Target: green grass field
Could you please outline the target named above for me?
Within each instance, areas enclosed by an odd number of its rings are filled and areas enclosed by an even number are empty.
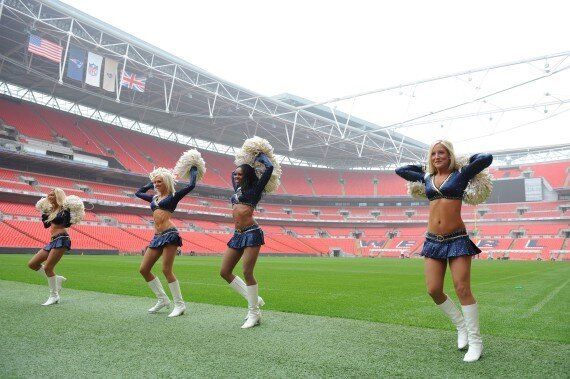
[[[235,376],[318,376],[349,377],[393,376],[416,377],[438,376],[447,377],[566,377],[570,371],[570,326],[568,320],[570,304],[570,264],[558,262],[473,261],[473,291],[479,302],[485,350],[481,361],[471,364],[462,363],[463,352],[456,351],[454,330],[425,292],[422,260],[296,258],[261,257],[255,272],[266,304],[261,327],[244,331],[239,328],[246,312],[244,300],[232,291],[218,275],[221,257],[178,257],[174,268],[189,306],[187,315],[169,320],[165,314],[148,315],[145,310],[154,304],[153,294],[138,273],[139,257],[65,255],[57,272],[68,277],[60,305],[41,307],[48,294],[46,280],[25,267],[30,255],[0,255],[0,292],[3,296],[0,311],[0,377],[43,376],[186,376],[206,377]],[[448,277],[447,290],[457,303]]]

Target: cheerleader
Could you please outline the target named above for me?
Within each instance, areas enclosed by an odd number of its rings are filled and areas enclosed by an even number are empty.
[[[42,214],[42,221],[45,229],[49,228],[51,237],[50,242],[36,253],[28,263],[28,267],[46,277],[50,291],[49,299],[41,305],[48,306],[59,303],[62,284],[68,279],[55,273],[55,267],[66,251],[71,250],[71,240],[67,230],[71,225],[80,222],[84,215],[84,207],[82,201],[76,196],[66,196],[63,190],[59,188],[54,188],[48,195],[37,202],[36,207]]]
[[[461,209],[462,201],[472,204],[482,203],[491,192],[490,176],[482,171],[491,165],[493,158],[491,154],[475,154],[463,166],[456,159],[453,147],[449,141],[439,140],[432,144],[428,153],[427,174],[421,166],[412,165],[396,168],[396,174],[413,183],[408,185],[409,191],[417,197],[426,196],[430,203],[428,229],[421,254],[425,259],[425,274],[428,293],[441,310],[450,318],[458,332],[458,349],[469,348],[463,359],[466,363],[476,361],[481,357],[483,346],[479,326],[478,305],[471,291],[471,264],[472,256],[481,253],[480,249],[470,240],[461,217]],[[455,290],[461,304],[462,313],[444,292],[444,278],[447,264],[449,264]]]
[[[261,247],[264,243],[264,235],[262,230],[253,218],[253,211],[264,193],[272,192],[278,188],[281,170],[278,163],[273,155],[273,150],[267,141],[258,137],[254,137],[245,141],[244,145],[236,158],[236,164],[240,164],[232,174],[232,182],[234,193],[231,198],[235,228],[234,234],[227,244],[228,247],[224,255],[220,272],[221,277],[227,281],[233,290],[245,298],[248,303],[248,313],[245,321],[241,328],[246,329],[259,325],[261,317],[260,307],[264,305],[263,299],[258,296],[258,285],[254,275],[254,269]],[[243,273],[245,282],[238,276],[233,274],[233,270],[241,258],[243,261]],[[259,177],[256,171],[256,167],[260,172]]]
[[[170,301],[164,290],[159,278],[154,276],[151,271],[158,259],[162,256],[162,270],[167,280],[174,302],[174,308],[168,317],[176,317],[182,315],[186,310],[186,305],[182,297],[179,282],[173,272],[173,264],[178,248],[182,246],[182,240],[176,227],[171,220],[172,214],[175,210],[180,200],[194,189],[197,181],[205,171],[204,162],[189,165],[187,157],[189,155],[196,159],[201,159],[200,154],[195,150],[190,150],[183,155],[174,170],[177,174],[178,178],[189,179],[189,183],[178,191],[175,190],[173,172],[164,168],[159,168],[150,173],[151,182],[139,189],[135,195],[139,198],[149,202],[153,215],[154,225],[156,233],[148,246],[143,258],[139,271],[146,281],[158,299],[157,303],[147,311],[151,313],[155,313],[170,305]],[[145,193],[153,187],[156,192],[155,196]],[[180,164],[184,156],[186,164]]]

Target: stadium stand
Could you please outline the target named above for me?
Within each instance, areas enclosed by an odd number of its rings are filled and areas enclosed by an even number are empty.
[[[271,196],[261,203],[257,218],[265,229],[266,243],[263,252],[273,254],[327,255],[334,249],[340,249],[347,254],[371,256],[374,249],[387,249],[380,256],[400,257],[400,251],[404,250],[413,256],[420,249],[429,211],[427,205],[394,205],[390,198],[407,199],[405,183],[391,171],[349,171],[283,166],[282,185],[277,194],[311,201],[313,206],[290,200],[288,204],[272,203]],[[115,250],[124,253],[139,253],[153,235],[152,218],[146,209],[147,204],[132,196],[136,188],[106,183],[104,179],[82,180],[36,172],[0,168],[0,195],[19,193],[29,194],[17,200],[0,200],[0,231],[4,236],[1,247],[41,247],[47,240],[46,233],[37,220],[37,213],[29,196],[44,194],[56,186],[95,204],[95,210],[86,212],[85,223],[71,228],[74,249]],[[129,172],[139,175],[141,183],[147,180],[144,176],[156,166],[172,167],[178,157],[187,147],[170,141],[37,105],[12,101],[2,98],[0,102],[0,117],[4,123],[15,127],[21,135],[17,138],[23,145],[33,140],[60,146],[70,145],[74,151],[108,160],[115,159]],[[550,251],[565,250],[570,226],[567,210],[570,206],[562,199],[536,202],[496,203],[463,207],[463,215],[470,230],[476,231],[476,241],[486,253],[495,250],[531,250],[529,254],[515,253],[509,259],[537,259],[536,249],[541,250],[540,258],[546,259]],[[227,221],[231,208],[226,200],[205,195],[192,194],[181,202],[174,221],[181,230],[185,253],[218,254],[222,252],[233,228]],[[505,180],[522,177],[541,178],[552,190],[567,188],[569,161],[562,161],[491,169],[494,176]],[[203,156],[208,165],[208,172],[199,188],[230,188],[230,177],[234,166],[232,157],[203,150]],[[333,205],[322,202],[329,196],[345,199],[347,205]],[[374,206],[368,199],[365,206],[356,206],[360,198],[377,198],[380,205]],[[206,215],[217,215],[216,222],[204,219]],[[266,220],[283,221],[278,226]],[[121,205],[120,213],[113,205]]]

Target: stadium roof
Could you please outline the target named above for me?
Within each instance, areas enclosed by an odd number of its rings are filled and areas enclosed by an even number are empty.
[[[338,110],[335,105],[340,101],[363,96],[367,93],[316,103],[295,95],[284,94],[273,97],[263,96],[217,77],[177,57],[57,0],[0,0],[0,93],[60,109],[192,146],[232,155],[247,136],[259,135],[271,141],[284,163],[339,168],[390,168],[403,162],[423,160],[427,148],[425,144],[395,131],[415,124],[405,121],[378,125]],[[33,34],[57,43],[63,48],[64,62],[69,46],[75,46],[117,61],[120,69],[147,77],[146,87],[143,93],[119,87],[114,93],[68,78],[64,63],[58,64],[28,52],[28,37]],[[496,164],[513,164],[570,158],[570,146],[566,145],[524,148],[497,153]],[[477,72],[486,73],[490,70],[557,57],[563,61],[569,54],[565,52],[407,83],[370,92],[377,93],[447,78],[457,78]],[[546,107],[550,104],[537,103],[524,107],[498,108],[492,112],[506,112],[512,109]],[[556,107],[567,103],[566,99],[557,99]],[[467,117],[453,114],[450,119]],[[435,122],[430,119],[416,124]]]
[[[290,159],[288,163],[311,164],[329,167],[388,167],[400,162],[418,160],[425,154],[426,145],[388,129],[375,133],[367,133],[377,126],[323,106],[298,110],[296,103],[307,105],[309,101],[290,95],[279,98],[265,97],[219,78],[183,60],[61,2],[54,0],[5,0],[0,10],[0,58],[2,62],[0,78],[6,85],[10,84],[54,97],[51,106],[57,106],[59,99],[134,121],[133,128],[137,128],[142,123],[163,131],[169,139],[180,140],[184,136],[239,148],[246,137],[258,135],[271,141],[277,153]],[[64,63],[58,64],[28,52],[28,38],[32,34],[59,44],[63,49],[64,61],[69,46],[73,45],[119,62],[119,72],[123,69],[147,77],[146,87],[143,93],[119,87],[115,94],[67,77]]]

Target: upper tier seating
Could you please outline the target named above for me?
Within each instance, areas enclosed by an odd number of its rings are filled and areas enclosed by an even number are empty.
[[[0,98],[0,119],[12,126],[25,136],[56,143],[54,137],[58,135],[64,137],[77,149],[103,158],[114,157],[129,171],[145,175],[156,167],[172,167],[182,152],[188,149],[187,146],[145,134],[33,104],[16,102]],[[406,183],[392,171],[349,171],[283,166],[282,186],[276,193],[309,196],[406,196]],[[524,171],[532,171],[532,177],[543,177],[554,188],[562,188],[568,182],[570,161],[535,164],[509,168],[505,170],[492,168],[491,171],[496,178],[520,177]],[[204,178],[203,185],[227,188],[231,188],[231,173],[234,168],[233,157],[203,150],[202,154],[207,163],[208,171]]]

